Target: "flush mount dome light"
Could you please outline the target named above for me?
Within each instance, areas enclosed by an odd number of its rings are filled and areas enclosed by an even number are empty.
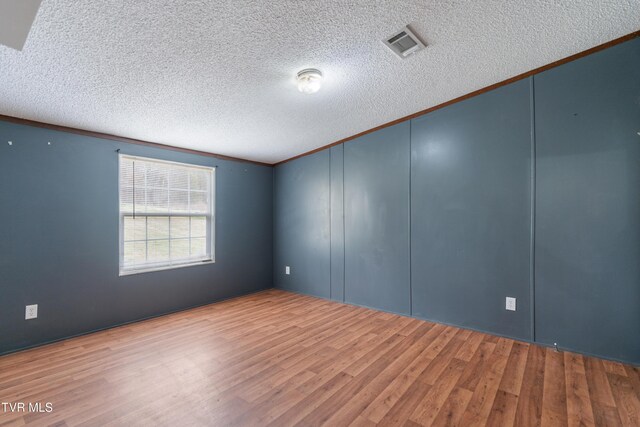
[[[304,69],[297,73],[297,86],[299,91],[303,93],[310,94],[316,93],[321,87],[323,77],[321,72],[316,69]]]

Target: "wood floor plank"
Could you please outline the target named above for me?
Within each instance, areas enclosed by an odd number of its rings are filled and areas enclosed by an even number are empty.
[[[605,406],[615,407],[615,402],[605,370],[601,360],[594,358],[585,358],[584,361],[585,374],[589,388],[589,392],[592,401],[598,402]]]
[[[474,425],[484,425],[489,417],[499,385],[502,379],[513,344],[513,341],[501,337],[496,344],[496,348],[487,363],[487,369],[482,373],[479,381],[474,391],[472,398],[467,407],[462,420],[463,425],[471,426]],[[507,412],[505,408],[501,410]]]
[[[618,362],[606,360],[603,360],[602,362],[605,368],[605,369],[608,373],[612,373],[623,376],[627,376],[627,372],[622,364]]]
[[[328,423],[336,425],[347,425],[354,421],[370,404],[403,370],[406,366],[415,360],[421,353],[428,341],[423,340],[430,328],[428,324],[423,327],[416,329],[413,333],[407,336],[406,345],[406,349],[400,349],[401,353],[386,359],[390,362],[378,375],[354,396],[341,408],[339,409],[329,418]]]
[[[583,359],[581,355],[568,352],[564,353],[565,369],[565,379],[567,394],[567,417],[569,426],[594,426],[595,424],[592,406],[591,404]]]
[[[273,419],[269,421],[267,425],[278,426],[292,426],[298,423],[304,418],[314,411],[330,398],[353,380],[353,377],[341,371],[305,397],[289,407],[289,409]]]
[[[403,425],[408,421],[409,417],[427,394],[432,386],[421,381],[414,381],[395,403],[379,422],[378,425],[385,426],[398,426]]]
[[[392,425],[421,426],[435,425],[556,426],[575,425],[640,426],[640,369],[629,365],[554,350],[491,335],[278,290],[268,291],[139,322],[0,357],[0,402],[52,402],[53,412],[7,412],[0,407],[0,426],[205,426],[214,425],[237,426]]]
[[[594,419],[595,426],[621,425],[622,424],[611,389],[604,366],[601,360],[594,358],[585,358],[584,361],[586,376]]]
[[[625,365],[625,370],[629,379],[629,383],[633,389],[636,396],[640,396],[640,366],[634,367],[630,365]]]
[[[464,346],[460,349],[456,355],[456,358],[469,362],[473,356],[476,352],[479,346],[481,345],[485,338],[485,334],[477,332],[472,332],[469,337],[465,342]]]
[[[563,353],[558,352],[553,349],[547,348],[545,352],[545,360],[543,390],[543,395],[541,421],[543,426],[562,426],[567,425],[567,411],[566,392],[564,370],[564,358]]]
[[[499,389],[516,396],[520,395],[519,394],[525,370],[529,346],[530,345],[518,342],[514,342],[510,353],[508,362],[500,384]]]
[[[428,343],[422,351],[378,396],[376,396],[364,411],[362,415],[375,422],[379,422],[396,403],[406,391],[424,371],[432,361],[426,354],[437,337],[445,330],[444,326],[436,325],[429,330],[424,336]]]
[[[357,405],[359,402],[354,402],[354,398],[364,389],[384,372],[389,365],[407,351],[411,346],[425,331],[417,330],[409,340],[403,340],[395,344],[390,349],[382,348],[382,352],[378,352],[374,362],[368,365],[363,369],[357,369],[355,376],[352,368],[353,364],[346,368],[344,372],[351,374],[354,378],[352,382],[332,396],[301,421],[301,424],[307,426],[322,425],[326,423],[330,425],[340,425],[340,421],[330,421],[335,416],[344,416],[346,420],[351,420],[352,411],[350,409],[352,405]],[[344,412],[341,410],[345,407]],[[362,408],[366,407],[366,403]]]
[[[528,353],[523,380],[516,410],[516,424],[520,426],[541,426],[543,390],[544,388],[545,349],[537,346],[530,346]]]
[[[458,382],[458,386],[473,392],[480,378],[481,373],[486,369],[487,360],[488,360],[495,349],[495,344],[488,342],[482,342],[478,347],[475,353],[467,364],[465,369]]]
[[[487,426],[507,426],[514,425],[515,420],[518,396],[502,390],[498,390],[496,395],[490,412],[488,415],[486,423]]]
[[[623,426],[640,426],[640,396],[635,391],[628,377],[612,373],[608,374],[609,381],[612,387],[614,397],[620,418]]]
[[[455,426],[462,425],[461,421],[465,411],[473,395],[473,393],[466,389],[457,387],[452,390],[447,399],[434,420],[433,425],[438,426]]]
[[[454,358],[440,375],[436,381],[433,381],[433,386],[424,397],[409,419],[423,426],[430,426],[448,398],[454,388],[464,369],[466,362]]]

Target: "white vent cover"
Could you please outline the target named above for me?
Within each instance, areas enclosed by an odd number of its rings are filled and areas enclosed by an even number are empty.
[[[416,52],[426,47],[426,44],[421,41],[409,28],[407,25],[402,30],[394,34],[383,41],[386,46],[397,55],[403,59]]]

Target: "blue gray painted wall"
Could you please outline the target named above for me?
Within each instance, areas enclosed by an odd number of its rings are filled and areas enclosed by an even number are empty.
[[[640,39],[636,39],[484,94],[277,167],[275,188],[277,272],[291,264],[292,272],[278,287],[457,325],[615,359],[640,363],[640,135],[640,79]],[[305,218],[304,226],[279,217],[292,208],[296,218]],[[506,296],[517,297],[517,311],[505,311]]]
[[[412,120],[411,182],[412,278],[413,315],[479,329],[522,339],[530,339],[530,295],[531,167],[531,143],[530,80],[523,80]],[[516,312],[504,309],[506,296],[517,298]]]
[[[403,122],[344,144],[344,191],[345,301],[357,304],[403,314],[410,314],[409,247],[409,158],[410,122]]]
[[[339,301],[344,301],[345,265],[344,226],[344,162],[344,146],[341,144],[330,149],[330,172],[331,184],[330,190],[331,196],[330,217],[330,233],[331,255],[330,265],[331,279],[331,290],[330,295],[331,299]]]
[[[273,168],[94,138],[4,122],[0,123],[0,353],[6,352],[149,317],[272,287]],[[119,277],[118,234],[118,159],[116,149],[124,153],[202,165],[218,166],[216,177],[216,263],[199,266]],[[24,313],[26,304],[38,304],[38,319],[24,321]]]
[[[536,214],[536,261],[535,265],[536,339],[545,344],[557,343],[571,349],[640,363],[640,133],[640,40],[635,40],[540,74],[535,79],[537,177]]]
[[[331,257],[330,234],[331,221],[330,216],[330,150],[324,150],[316,155],[301,158],[300,161],[288,163],[277,169],[275,174],[274,237],[275,241],[274,252],[275,267],[274,272],[274,282],[277,287],[326,298],[330,298],[331,286],[330,261]],[[285,266],[291,266],[291,275],[285,275]]]

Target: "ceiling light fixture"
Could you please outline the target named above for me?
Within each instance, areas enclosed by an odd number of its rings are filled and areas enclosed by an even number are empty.
[[[305,69],[297,72],[297,86],[299,91],[303,93],[310,94],[316,93],[321,87],[323,77],[321,72],[316,69]]]

